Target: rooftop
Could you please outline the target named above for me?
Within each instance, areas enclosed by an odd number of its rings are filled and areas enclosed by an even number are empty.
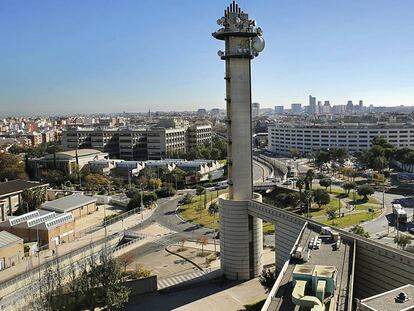
[[[47,202],[42,205],[42,208],[50,211],[54,211],[60,213],[69,212],[80,207],[93,203],[97,201],[95,198],[78,194],[73,194],[56,200],[50,201]]]
[[[336,270],[336,281],[337,287],[335,291],[335,300],[340,302],[338,304],[339,307],[331,310],[341,311],[346,310],[348,291],[350,287],[348,273],[349,266],[352,261],[352,257],[350,251],[350,246],[342,240],[342,244],[339,249],[335,250],[334,245],[335,243],[328,240],[323,241],[317,249],[313,248],[309,249],[309,242],[320,237],[318,233],[308,228],[306,228],[298,245],[305,251],[310,251],[309,256],[309,261],[302,263],[295,262],[291,260],[275,294],[268,310],[289,311],[298,311],[300,308],[292,303],[292,294],[293,286],[291,286],[292,276],[296,273],[313,275],[314,273],[331,277],[334,270]]]
[[[0,231],[0,248],[2,248],[9,245],[21,242],[23,242],[23,239],[6,231]]]
[[[365,308],[362,310],[383,311],[403,311],[414,310],[414,285],[408,284],[408,285],[377,295],[361,300],[361,305]],[[396,299],[401,292],[402,292],[409,296],[407,301],[403,302]]]
[[[30,181],[20,180],[11,180],[13,181],[9,181],[0,183],[0,197],[3,196],[15,193],[22,192],[23,190],[33,188],[33,187],[48,186],[48,184]]]

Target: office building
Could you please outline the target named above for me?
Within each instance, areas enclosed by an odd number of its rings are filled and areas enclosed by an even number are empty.
[[[189,149],[193,148],[198,145],[202,145],[209,144],[212,142],[212,129],[211,125],[205,124],[196,125],[198,124],[191,126],[187,128],[186,136],[187,140],[187,143],[186,148]]]
[[[254,118],[259,116],[260,112],[260,103],[253,103],[251,104],[252,108],[252,117]]]
[[[0,231],[0,271],[15,265],[21,262],[24,258],[24,250],[23,239],[17,236],[6,231]]]
[[[274,109],[275,114],[284,114],[284,106],[275,106]]]
[[[369,148],[373,139],[378,136],[382,136],[390,143],[396,147],[414,147],[414,124],[356,124],[318,125],[288,124],[270,124],[268,134],[268,150],[274,153],[288,155],[291,149],[297,149],[304,154],[309,154],[316,150],[331,148],[346,148],[352,154]]]
[[[299,114],[302,113],[302,104],[298,103],[292,103],[291,106],[291,113],[295,114]]]
[[[316,114],[317,112],[317,110],[316,97],[314,97],[310,95],[309,96],[309,114]]]

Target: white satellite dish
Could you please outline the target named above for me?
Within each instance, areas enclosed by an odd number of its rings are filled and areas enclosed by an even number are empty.
[[[252,46],[257,52],[261,52],[263,51],[265,46],[265,42],[263,38],[259,36],[252,38]]]

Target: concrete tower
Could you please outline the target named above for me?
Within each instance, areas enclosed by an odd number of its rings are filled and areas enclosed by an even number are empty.
[[[242,11],[234,1],[225,11],[223,16],[216,22],[223,27],[213,34],[214,38],[225,41],[225,51],[218,51],[219,57],[225,61],[226,98],[228,134],[228,159],[229,193],[228,199],[220,199],[219,203],[220,209],[220,226],[221,268],[226,278],[243,280],[255,277],[262,271],[262,251],[263,247],[262,228],[262,220],[248,215],[248,202],[253,199],[261,200],[261,196],[253,194],[252,160],[252,110],[251,87],[251,60],[258,55],[264,48],[264,41],[262,37],[262,30],[256,26],[255,21],[249,19],[248,14]]]

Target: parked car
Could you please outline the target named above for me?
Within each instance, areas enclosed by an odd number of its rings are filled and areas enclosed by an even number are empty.
[[[407,231],[411,234],[414,234],[414,228],[411,228]]]

